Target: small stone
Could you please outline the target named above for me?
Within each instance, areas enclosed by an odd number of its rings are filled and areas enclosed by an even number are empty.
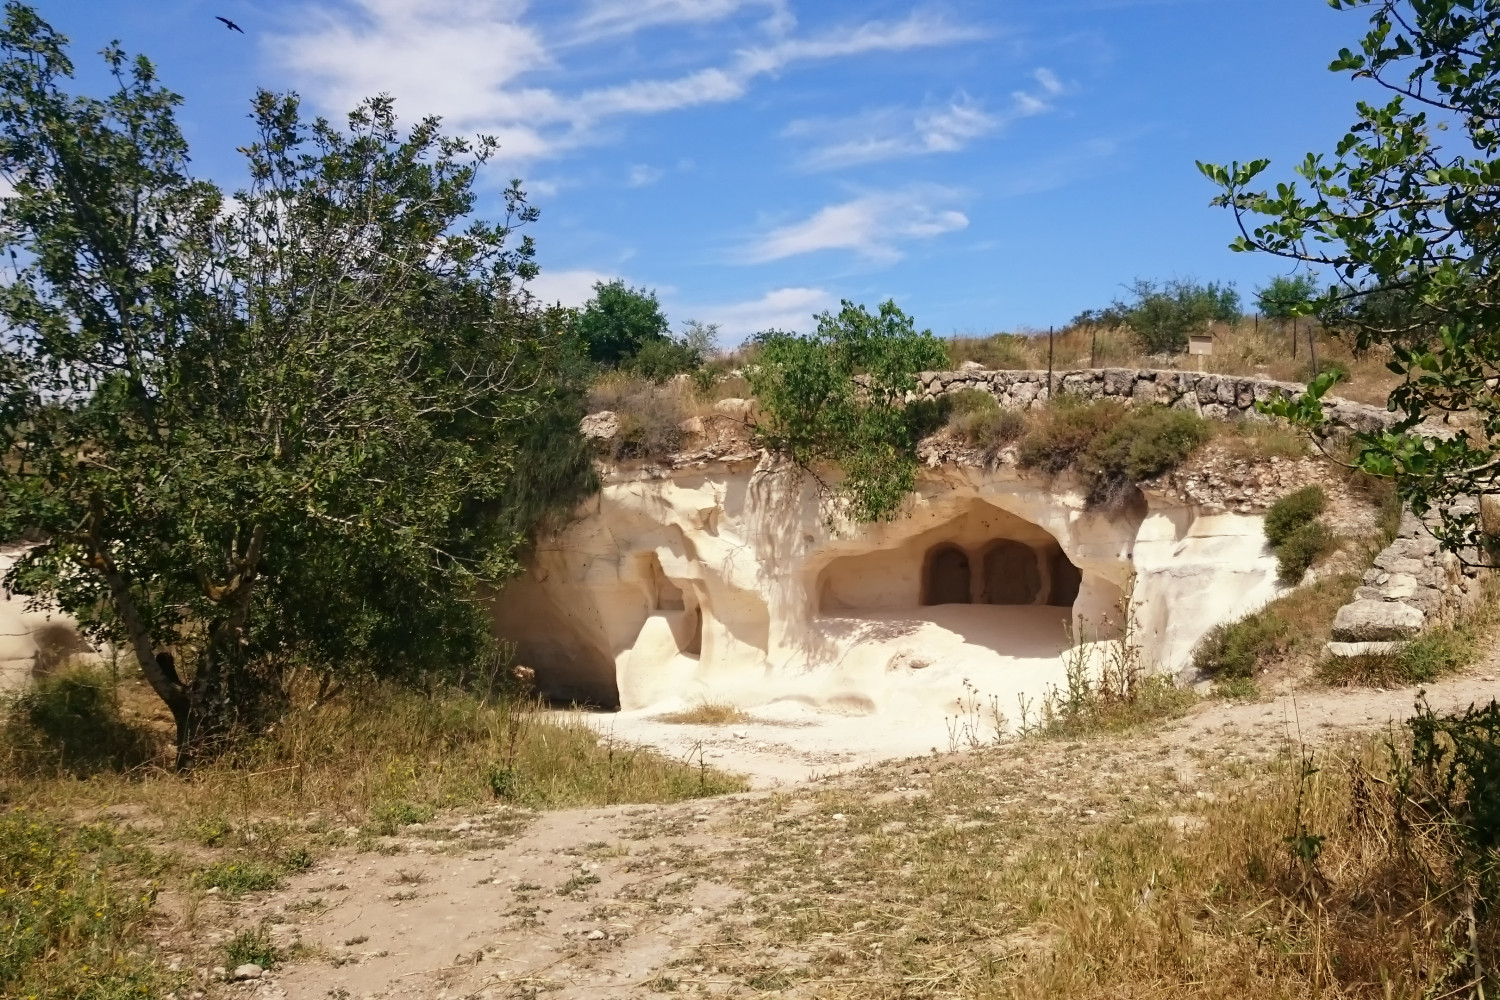
[[[246,963],[237,967],[234,971],[232,978],[236,981],[242,981],[258,979],[262,977],[264,970],[258,965],[254,963]]]
[[[732,736],[737,739],[747,739],[748,735],[746,731],[741,729],[732,730]]]
[[[215,966],[212,970],[212,975],[223,978],[227,973],[226,968],[222,966]]]
[[[606,937],[605,932],[599,929],[593,929],[586,935],[586,939],[592,941],[602,940]]]

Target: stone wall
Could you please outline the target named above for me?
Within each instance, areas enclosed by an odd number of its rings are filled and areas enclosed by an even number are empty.
[[[1408,511],[1403,517],[1396,539],[1375,558],[1352,602],[1341,608],[1335,618],[1329,650],[1336,655],[1353,655],[1365,652],[1387,651],[1432,626],[1472,607],[1481,595],[1480,586],[1486,570],[1467,564],[1452,552],[1444,551],[1426,523]]]
[[[1153,403],[1197,412],[1206,417],[1222,419],[1252,414],[1255,403],[1268,401],[1279,395],[1298,396],[1306,389],[1303,385],[1257,378],[1170,370],[1092,369],[1052,372],[1050,377],[1051,391],[1088,399],[1107,398]],[[1025,409],[1049,399],[1049,375],[1046,371],[988,370],[976,368],[950,372],[925,372],[917,375],[925,399],[965,390],[979,390],[991,393],[1003,407]],[[1326,396],[1323,409],[1334,432],[1383,430],[1396,422],[1396,415],[1374,406]]]

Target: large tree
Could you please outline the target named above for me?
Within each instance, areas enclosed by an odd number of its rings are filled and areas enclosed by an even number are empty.
[[[231,198],[188,172],[188,149],[173,114],[181,99],[160,86],[149,61],[105,50],[117,87],[104,99],[69,94],[66,42],[27,6],[9,2],[0,41],[0,170],[14,191],[0,206],[0,232],[15,268],[0,290],[0,535],[39,541],[13,569],[8,584],[75,613],[94,637],[127,648],[177,721],[179,766],[225,727],[258,665],[295,662],[342,670],[412,671],[483,655],[487,639],[479,583],[509,576],[536,522],[591,488],[591,467],[575,430],[579,407],[570,325],[532,309],[522,283],[535,273],[530,239],[513,240],[512,229],[536,216],[515,184],[503,194],[508,216],[500,225],[473,220],[475,174],[496,147],[444,136],[435,118],[401,131],[389,99],[370,99],[349,116],[346,128],[302,117],[296,97],[259,93],[252,104],[257,138],[245,148],[250,183]]]
[[[1215,202],[1232,210],[1242,231],[1233,248],[1321,266],[1338,278],[1332,289],[1307,308],[1322,312],[1333,327],[1350,331],[1357,349],[1389,349],[1391,369],[1403,378],[1388,402],[1402,420],[1388,433],[1366,436],[1360,464],[1370,472],[1394,476],[1403,497],[1415,512],[1440,511],[1443,541],[1470,559],[1478,558],[1482,536],[1478,515],[1449,507],[1457,497],[1496,492],[1500,464],[1500,191],[1500,7],[1491,0],[1329,0],[1334,8],[1368,11],[1369,27],[1356,49],[1343,49],[1329,68],[1374,85],[1388,100],[1359,102],[1356,121],[1328,154],[1309,154],[1295,169],[1301,180],[1281,180],[1272,191],[1257,184],[1269,161],[1199,166],[1224,192]],[[1280,408],[1285,414],[1314,423],[1321,417],[1320,397],[1332,386],[1332,375],[1315,379],[1307,397]],[[1414,434],[1418,423],[1438,415],[1449,419],[1451,437]]]

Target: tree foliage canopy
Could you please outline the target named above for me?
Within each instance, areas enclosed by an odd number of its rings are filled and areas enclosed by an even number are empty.
[[[594,362],[614,368],[638,354],[648,345],[668,340],[670,326],[653,290],[629,288],[622,279],[609,282],[597,282],[594,287],[594,296],[586,303],[578,317],[578,332]]]
[[[1175,279],[1159,282],[1138,278],[1130,287],[1130,298],[1116,301],[1103,310],[1087,310],[1073,319],[1073,325],[1103,324],[1128,326],[1137,334],[1146,350],[1152,353],[1180,353],[1186,349],[1191,332],[1205,330],[1211,321],[1234,322],[1241,317],[1239,294],[1231,284],[1203,283],[1190,279]]]
[[[1284,180],[1270,190],[1257,184],[1270,162],[1199,166],[1224,191],[1215,202],[1232,210],[1242,231],[1233,248],[1325,266],[1339,279],[1316,304],[1339,328],[1351,331],[1357,348],[1389,347],[1392,371],[1403,378],[1388,403],[1403,419],[1391,432],[1365,436],[1360,465],[1372,473],[1394,476],[1405,501],[1419,514],[1437,507],[1442,513],[1442,536],[1458,550],[1481,542],[1477,516],[1448,509],[1456,497],[1495,491],[1500,470],[1500,409],[1496,396],[1500,367],[1500,229],[1500,12],[1493,3],[1466,0],[1330,0],[1334,8],[1368,11],[1369,27],[1356,48],[1344,48],[1329,68],[1385,89],[1388,101],[1359,101],[1356,121],[1328,154],[1309,154],[1295,169],[1301,180]],[[1315,380],[1307,397],[1280,407],[1280,412],[1309,423],[1321,419],[1320,399],[1333,383],[1327,376]],[[1418,424],[1432,415],[1465,414],[1452,436],[1443,439],[1413,433]]]
[[[488,638],[478,585],[516,573],[520,551],[540,519],[591,489],[591,465],[577,433],[583,363],[565,322],[530,308],[521,284],[535,273],[532,242],[511,232],[536,216],[515,184],[503,194],[508,216],[500,225],[473,220],[475,176],[495,145],[446,137],[432,118],[401,131],[389,99],[371,99],[350,115],[346,129],[302,117],[296,97],[258,93],[252,108],[258,138],[245,149],[251,183],[231,199],[188,173],[188,150],[174,115],[181,99],[161,87],[148,60],[105,51],[117,87],[104,99],[68,94],[66,42],[25,5],[9,3],[0,37],[0,170],[16,192],[0,206],[0,234],[17,270],[0,288],[0,537],[37,540],[7,583],[75,613],[92,636],[129,649],[178,722],[181,762],[232,717],[257,667],[295,662],[348,671],[417,671],[482,655]]]
[[[763,446],[788,458],[819,484],[820,492],[856,522],[892,520],[916,483],[915,445],[924,430],[924,408],[907,404],[907,395],[917,390],[916,372],[943,368],[948,358],[943,344],[928,331],[916,331],[914,321],[889,300],[875,314],[845,299],[838,314],[821,313],[815,334],[802,336],[771,330],[754,338],[758,352],[745,373],[761,409],[755,432]],[[836,483],[827,482],[820,471],[831,464],[843,474]]]
[[[1256,306],[1261,315],[1274,320],[1288,320],[1308,310],[1321,291],[1317,278],[1306,273],[1288,276],[1282,275],[1275,276],[1264,286],[1256,290]]]

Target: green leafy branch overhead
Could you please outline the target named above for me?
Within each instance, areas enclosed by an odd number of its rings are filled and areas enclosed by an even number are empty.
[[[1357,47],[1343,49],[1329,67],[1384,92],[1386,99],[1358,101],[1356,121],[1328,154],[1309,154],[1296,168],[1296,178],[1264,186],[1268,160],[1198,167],[1223,190],[1214,203],[1233,212],[1241,233],[1231,246],[1318,267],[1336,280],[1312,305],[1331,327],[1348,332],[1357,350],[1387,349],[1390,369],[1403,379],[1388,400],[1401,419],[1391,431],[1363,436],[1359,466],[1372,473],[1394,477],[1403,498],[1416,513],[1439,512],[1444,543],[1475,560],[1484,541],[1477,516],[1449,509],[1454,499],[1495,491],[1499,472],[1500,400],[1500,269],[1500,13],[1493,4],[1462,0],[1332,0],[1331,7],[1367,12],[1369,27]],[[1331,381],[1317,380],[1304,401],[1283,403],[1277,412],[1313,425]],[[1448,425],[1443,435],[1419,434],[1417,425],[1436,419]]]

